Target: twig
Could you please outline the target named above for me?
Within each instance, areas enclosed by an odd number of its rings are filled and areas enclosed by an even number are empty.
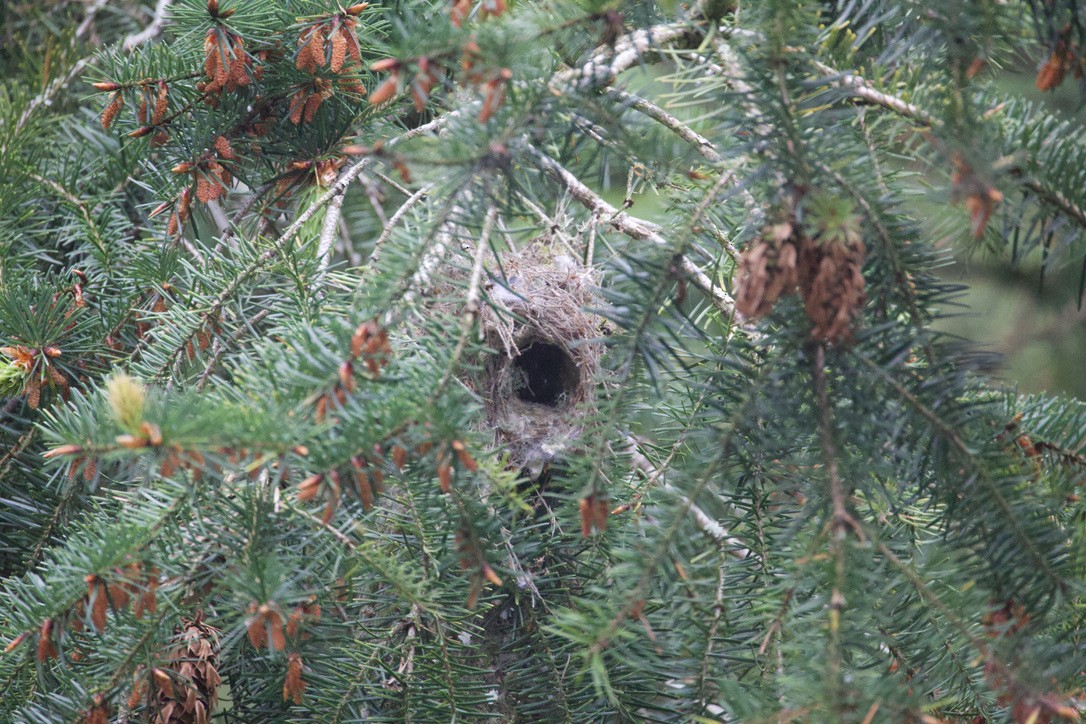
[[[203,372],[197,382],[196,389],[199,390],[203,388],[209,378],[214,367],[218,362],[226,351],[227,345],[217,340],[215,341],[216,347],[212,356],[208,361]],[[231,341],[236,341],[241,338],[247,328],[251,329],[270,314],[270,309],[264,308],[256,314],[242,326],[239,327],[231,337]]]
[[[537,598],[544,609],[549,615],[551,612],[546,600],[534,582],[532,574],[524,568],[520,562],[512,543],[510,531],[503,525],[500,529],[503,542],[508,552],[507,561],[510,569],[517,573],[516,586],[522,589],[526,588],[532,593],[532,603],[534,608],[534,602]]]
[[[93,25],[97,13],[107,4],[108,0],[96,0],[88,9],[85,16],[75,31],[75,39],[82,39]]]
[[[608,85],[622,72],[643,61],[658,48],[685,39],[698,42],[703,36],[702,28],[687,23],[661,25],[635,31],[621,37],[611,46],[601,46],[585,65],[556,73],[549,84],[553,90],[560,93],[566,88],[583,91]],[[749,31],[730,30],[729,35],[747,35]]]
[[[818,61],[812,61],[813,66],[825,76],[834,78],[839,86],[851,91],[853,95],[869,103],[883,107],[894,111],[900,115],[919,121],[926,125],[934,127],[942,125],[940,120],[924,111],[917,106],[896,97],[877,90],[866,79],[854,74],[840,72],[833,68]]]
[[[222,234],[219,241],[212,254],[218,254],[229,242],[237,233],[237,228],[245,214],[249,212],[263,194],[272,187],[273,183],[268,183],[255,190],[235,212],[229,221],[226,229]]]
[[[341,214],[338,225],[340,242],[339,247],[346,258],[350,267],[357,267],[361,266],[362,261],[354,247],[354,244],[348,224]]]
[[[401,143],[421,135],[439,130],[461,114],[461,110],[455,110],[438,117],[427,123],[409,130],[398,136],[388,140],[383,144],[383,149],[388,150]],[[219,251],[225,243],[237,233],[237,226],[246,213],[251,210],[261,196],[274,185],[274,182],[269,182],[252,193],[249,197],[235,212],[230,221],[230,226],[223,235],[215,251]],[[311,207],[314,211],[331,200],[332,196],[326,193]],[[360,169],[352,175],[352,179],[364,169]],[[359,162],[368,161],[368,157]]]
[[[661,236],[656,225],[633,216],[612,206],[556,161],[531,145],[523,145],[525,152],[534,157],[542,168],[569,191],[570,195],[589,210],[607,217],[610,224],[619,231],[635,239],[646,241],[666,248],[672,245]],[[728,318],[734,316],[734,302],[730,296],[711,281],[708,276],[689,259],[683,256],[681,263],[682,270],[697,288],[707,295],[717,309]]]
[[[783,624],[783,619],[794,594],[794,588],[790,588],[786,590],[781,603],[778,614],[775,618],[761,644],[758,651],[759,655],[764,655],[773,637],[781,628]]]
[[[432,189],[432,185],[426,184],[410,196],[406,200],[388,220],[382,232],[374,244],[373,248],[366,262],[366,267],[371,268],[377,263],[383,246],[391,235],[395,227],[411,208],[419,202],[425,200],[428,192]]]
[[[30,100],[16,122],[12,131],[8,136],[12,137],[21,131],[32,115],[40,106],[49,104],[58,91],[76,78],[94,59],[92,56],[78,60],[65,75],[58,77],[48,84],[42,92]],[[0,157],[6,152],[6,146],[0,146]]]
[[[230,227],[231,222],[218,200],[211,200],[205,205],[217,228],[220,238],[225,234]]]
[[[1048,203],[1058,208],[1074,220],[1081,226],[1086,228],[1086,210],[1074,203],[1058,190],[1048,188],[1038,181],[1031,179],[1025,181],[1024,185]]]
[[[2,480],[8,469],[19,455],[29,447],[35,436],[37,428],[31,427],[20,435],[16,441],[0,459],[0,478]],[[19,398],[11,398],[15,401]]]
[[[449,112],[435,118],[427,123],[408,130],[396,137],[385,142],[383,147],[384,151],[418,136],[437,131],[448,125],[448,123],[464,114],[469,108],[461,108]]]
[[[173,0],[159,0],[156,7],[151,23],[142,30],[136,33],[128,35],[123,42],[123,50],[130,50],[141,44],[157,37],[162,30],[166,20],[166,14]]]
[[[360,179],[366,192],[367,199],[374,210],[375,214],[384,226],[388,221],[381,203],[382,199],[381,190],[377,183],[364,174]]]
[[[75,63],[65,75],[58,77],[48,84],[42,92],[30,100],[15,124],[12,132],[8,137],[13,137],[23,128],[37,108],[43,105],[48,105],[59,90],[74,80],[95,58],[91,56],[82,58]],[[75,39],[80,41],[92,26],[97,13],[106,5],[108,0],[97,0],[88,8],[87,13],[75,31]],[[0,147],[0,158],[4,155],[7,149],[6,144]]]
[[[617,143],[607,138],[605,129],[579,114],[573,112],[572,119],[576,128],[581,132],[605,148],[610,150],[620,157],[629,157],[629,154]],[[632,172],[636,162],[630,167]]]
[[[751,551],[739,540],[731,536],[730,532],[695,503],[664,479],[663,467],[657,468],[638,448],[638,440],[628,435],[627,440],[629,445],[628,452],[636,467],[640,468],[647,477],[649,485],[658,482],[662,483],[664,489],[676,494],[692,515],[698,528],[708,537],[719,544],[726,544],[729,548],[728,552],[741,559],[751,556]],[[665,464],[669,463],[678,448],[677,444]]]
[[[432,276],[446,254],[451,243],[451,235],[445,228],[447,221],[440,225],[438,231],[434,236],[434,242],[427,247],[418,267],[406,283],[401,299],[401,308],[406,309],[411,307],[419,293],[429,285]],[[397,317],[396,313],[391,307],[386,313],[382,321],[385,326],[390,326]]]
[[[285,505],[284,507],[294,513],[309,520],[319,527],[324,529],[329,532],[346,547],[350,550],[357,550],[358,546],[352,539],[336,528],[329,523],[326,523],[316,516],[298,507],[291,505]]]
[[[1005,522],[1034,560],[1039,568],[1058,590],[1064,590],[1068,584],[1053,569],[1048,560],[1038,549],[1033,539],[1023,530],[1013,509],[986,469],[976,458],[976,454],[962,438],[957,430],[912,392],[880,366],[870,359],[861,356],[862,362],[877,374],[904,400],[918,413],[932,424],[939,432],[975,470],[977,479],[982,481],[992,495],[1003,514]]]
[[[650,101],[634,94],[615,88],[606,88],[605,93],[609,96],[655,120],[691,145],[705,158],[713,164],[719,164],[725,161],[724,157],[719,154],[713,144],[674,116]]]
[[[30,178],[50,188],[66,201],[77,208],[89,230],[92,241],[103,255],[107,253],[104,240],[97,225],[92,218],[86,203],[56,181],[46,178],[35,173],[30,175]]]
[[[530,210],[537,216],[539,220],[545,224],[548,231],[558,237],[561,242],[566,248],[571,255],[576,256],[577,253],[571,238],[564,231],[560,223],[554,218],[547,214],[545,210],[530,198],[523,191],[517,191],[516,193],[519,200]],[[586,266],[591,266],[590,256],[588,261],[584,262]]]
[[[674,116],[645,98],[633,94],[616,88],[606,88],[605,93],[658,122],[695,148],[698,153],[716,166],[728,161],[716,149],[712,142],[699,134]],[[746,163],[746,157],[740,157],[733,160],[734,167],[723,172],[713,188],[696,209],[691,222],[691,227],[695,232],[699,231],[698,223],[712,201],[726,185],[735,181],[737,169]],[[759,215],[761,210],[750,192],[743,188],[742,193],[744,202],[753,217]],[[737,256],[736,249],[725,241],[725,247],[734,262]]]
[[[453,375],[459,363],[460,358],[467,344],[470,334],[479,315],[480,287],[483,269],[483,261],[489,246],[489,239],[497,214],[497,207],[492,204],[488,210],[475,252],[474,261],[461,322],[460,336],[450,362],[433,395],[435,399],[439,397]]]
[[[825,344],[819,344],[816,349],[812,366],[812,376],[816,395],[819,417],[819,434],[825,468],[829,479],[829,487],[833,516],[833,527],[835,536],[839,538],[846,528],[851,528],[862,541],[863,533],[858,524],[847,510],[847,499],[849,494],[840,476],[837,447],[833,435],[833,422],[827,390],[825,370]]]

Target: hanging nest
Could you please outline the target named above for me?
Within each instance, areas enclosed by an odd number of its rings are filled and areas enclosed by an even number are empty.
[[[515,252],[501,256],[501,274],[492,274],[486,288],[490,303],[480,311],[480,324],[486,345],[495,351],[465,382],[486,400],[487,424],[495,432],[495,443],[510,452],[511,460],[530,480],[541,481],[551,463],[562,458],[580,436],[584,420],[596,411],[595,394],[603,348],[600,338],[604,319],[588,310],[600,307],[596,274],[569,255],[540,239]]]

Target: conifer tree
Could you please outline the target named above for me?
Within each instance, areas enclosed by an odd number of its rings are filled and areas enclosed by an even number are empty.
[[[933,273],[946,259],[916,199],[955,207],[949,238],[1014,260],[1035,253],[1048,266],[1086,262],[1086,154],[1081,127],[995,86],[1001,67],[1033,62],[1039,90],[1084,84],[1086,14],[1071,0],[660,2],[585,0],[406,0],[351,4],[327,0],[61,0],[0,4],[0,643],[0,720],[16,722],[541,721],[1054,721],[1079,719],[1085,665],[1082,635],[1086,406],[1070,398],[1020,395],[979,372],[977,350],[935,329],[962,291]]]

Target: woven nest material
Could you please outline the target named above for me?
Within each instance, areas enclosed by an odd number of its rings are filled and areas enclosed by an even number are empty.
[[[538,241],[517,252],[501,256],[503,275],[492,275],[487,291],[491,304],[484,306],[479,318],[486,345],[496,351],[468,383],[487,399],[487,423],[495,431],[495,442],[509,451],[512,461],[530,478],[538,481],[552,461],[563,457],[581,434],[583,420],[596,411],[596,389],[603,346],[600,341],[602,318],[589,311],[601,305],[596,275],[572,257]]]

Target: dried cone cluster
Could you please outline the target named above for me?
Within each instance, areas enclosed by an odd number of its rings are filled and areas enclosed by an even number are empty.
[[[433,88],[448,71],[437,59],[425,56],[405,60],[387,57],[370,65],[371,72],[390,72],[390,76],[377,87],[369,97],[371,105],[378,105],[392,100],[404,85],[404,76],[411,75],[409,85],[416,110],[422,112]],[[484,96],[478,119],[483,123],[488,122],[504,101],[506,89],[513,76],[512,71],[507,68],[484,70],[478,68],[482,50],[474,40],[468,40],[461,48],[461,68],[467,83],[483,90]],[[415,67],[414,73],[409,69]]]
[[[108,702],[103,694],[95,694],[92,699],[92,706],[84,712],[80,720],[80,724],[108,724],[111,711]]]
[[[283,701],[291,700],[296,704],[301,704],[303,694],[306,688],[306,683],[302,677],[304,669],[304,666],[300,654],[293,652],[288,655],[287,668],[282,691]]]
[[[334,95],[334,91],[331,80],[319,77],[298,89],[291,98],[289,116],[291,122],[295,124],[308,123],[312,121],[323,102]]]
[[[140,102],[137,113],[137,119],[141,127],[129,135],[133,137],[144,137],[167,122],[168,98],[168,86],[165,80],[144,79],[138,83]],[[94,82],[93,86],[96,90],[110,92],[109,100],[101,116],[101,126],[107,131],[116,119],[124,106],[123,87],[115,81]],[[170,138],[164,131],[160,130],[152,140],[153,145],[164,145]]]
[[[106,630],[107,612],[111,610],[118,613],[128,608],[131,602],[133,614],[137,619],[142,619],[145,614],[157,612],[157,599],[156,592],[159,585],[159,570],[153,567],[145,568],[143,563],[135,562],[123,568],[114,569],[109,577],[92,574],[86,576],[87,594],[77,605],[78,616],[72,620],[73,630],[82,630],[82,617],[89,611],[91,622],[97,632],[101,633]]]
[[[581,499],[579,503],[579,511],[582,537],[587,538],[591,536],[593,529],[603,533],[606,529],[609,510],[608,499],[600,494],[592,493]]]
[[[170,215],[167,227],[167,235],[172,237],[179,234],[190,213],[192,195],[192,191],[191,187],[187,187],[182,192],[176,206]]]
[[[1036,87],[1042,91],[1053,90],[1061,85],[1069,72],[1077,79],[1081,79],[1084,73],[1083,66],[1086,59],[1077,54],[1070,38],[1072,27],[1068,24],[1060,31],[1051,54],[1039,70],[1036,79]]]
[[[332,72],[337,74],[343,71],[349,57],[354,65],[361,65],[361,49],[354,31],[357,25],[357,17],[367,8],[366,2],[350,6],[342,13],[336,15],[329,21],[324,21],[310,26],[300,33],[298,41],[299,50],[296,60],[296,67],[310,74],[314,74],[327,64]]]
[[[465,75],[466,81],[474,86],[483,88],[484,99],[478,119],[482,123],[488,122],[504,101],[506,88],[512,77],[512,72],[506,68],[501,68],[491,73],[483,73],[476,67],[481,54],[481,49],[474,41],[470,41],[462,47],[461,68]]]
[[[108,130],[124,106],[124,99],[120,91],[114,91],[110,96],[109,101],[101,116],[101,125],[104,130]],[[110,86],[116,86],[116,84],[109,83]],[[94,84],[97,86],[106,84]]]
[[[84,619],[89,615],[90,623],[98,633],[104,632],[107,624],[107,613],[112,610],[115,615],[119,615],[131,605],[135,618],[140,619],[148,612],[153,613],[157,611],[157,591],[160,573],[156,567],[146,567],[144,563],[136,562],[124,567],[114,569],[108,577],[90,574],[85,577],[88,592],[68,610],[55,619],[51,617],[43,620],[37,630],[36,659],[40,663],[59,656],[58,644],[65,631],[65,622],[70,630],[77,633],[85,630]],[[6,646],[3,653],[9,653],[31,637],[33,632],[23,632]],[[79,651],[72,651],[72,659],[77,661],[80,656]]]
[[[182,627],[177,636],[179,644],[170,655],[166,668],[139,669],[128,702],[129,708],[134,710],[152,694],[150,720],[158,724],[207,724],[218,703],[218,689],[221,684],[221,678],[218,672],[219,630],[203,621],[203,615],[199,612],[194,619],[182,619]]]
[[[971,232],[976,239],[982,235],[995,209],[1003,199],[1003,194],[984,178],[975,172],[959,152],[955,152],[950,159],[954,170],[951,177],[952,191],[952,199],[955,203],[962,202],[970,216]]]
[[[284,621],[283,612],[277,603],[269,602],[263,604],[251,603],[248,611],[250,616],[246,634],[252,646],[259,650],[270,644],[277,652],[285,649],[288,639],[295,642],[310,637],[302,630],[306,626],[321,619],[321,607],[314,597],[294,607]],[[292,700],[296,704],[301,704],[306,685],[303,677],[304,667],[301,655],[295,651],[287,655],[287,667],[282,692],[284,701]]]
[[[284,618],[277,604],[273,603],[259,604],[253,601],[249,608],[250,619],[247,628],[247,637],[254,648],[261,649],[270,641],[273,648],[280,651],[285,648],[286,642],[284,628]]]
[[[463,23],[467,18],[473,6],[472,0],[452,0],[452,4],[450,10],[450,19],[453,25],[458,28],[462,27]],[[499,16],[505,12],[507,8],[505,0],[484,0],[479,9],[479,16],[482,18]]]
[[[470,579],[469,594],[466,604],[468,609],[474,608],[479,596],[487,582],[499,587],[503,585],[503,581],[488,563],[479,541],[470,526],[464,525],[457,532],[455,536],[456,549],[460,557],[461,569],[473,571]]]
[[[793,225],[789,223],[780,223],[770,227],[742,255],[738,272],[739,282],[736,291],[736,307],[740,314],[750,319],[758,319],[768,314],[781,296],[793,292],[798,283],[798,249],[792,238]]]
[[[164,80],[156,81],[146,81],[141,84],[141,100],[137,118],[142,127],[136,132],[142,135],[149,129],[159,128],[165,122],[168,108],[168,86]],[[169,136],[165,131],[159,130],[152,139],[152,146],[161,146],[169,141]]]
[[[758,319],[769,313],[779,298],[799,289],[811,327],[810,334],[813,339],[833,343],[851,342],[853,325],[866,299],[862,269],[866,250],[858,231],[859,221],[831,206],[810,214],[816,226],[816,234],[810,237],[794,220],[771,225],[741,256],[736,291],[736,309],[747,319]]]
[[[849,240],[829,240],[804,244],[799,251],[799,277],[806,312],[812,323],[811,335],[814,339],[837,343],[851,341],[852,326],[866,299],[862,268],[866,250],[861,240],[856,238]]]
[[[314,77],[295,88],[285,99],[264,98],[257,93],[249,116],[229,132],[216,138],[213,145],[200,158],[178,164],[173,172],[193,175],[193,186],[157,209],[151,216],[169,210],[167,236],[178,236],[189,216],[193,198],[205,204],[220,198],[233,183],[232,165],[237,159],[229,139],[236,141],[242,135],[262,137],[277,120],[283,106],[277,101],[287,100],[285,119],[297,125],[313,121],[320,107],[337,90],[364,95],[367,91],[357,76],[362,68],[362,52],[355,30],[367,3],[358,3],[326,16],[303,28],[298,38],[298,54],[291,62]],[[224,92],[234,92],[262,79],[268,60],[282,58],[282,48],[263,49],[250,53],[243,38],[224,22],[234,14],[234,9],[221,10],[219,0],[207,0],[206,7],[212,23],[205,36],[202,76],[196,87],[208,105],[217,106]],[[138,120],[141,125],[130,136],[141,137],[153,134],[152,145],[163,145],[170,140],[164,128],[172,119],[169,115],[169,78],[148,78],[124,85],[113,81],[96,82],[94,88],[109,94],[101,119],[102,127],[108,130],[125,107],[125,92],[138,93]],[[306,176],[305,170],[292,166],[280,178],[293,179]],[[329,163],[342,164],[341,160],[321,163],[316,177],[323,182]]]
[[[350,355],[340,366],[337,373],[337,380],[330,392],[319,397],[316,404],[315,416],[318,421],[322,421],[326,418],[330,405],[343,405],[350,394],[354,392],[356,385],[354,377],[356,363],[361,362],[375,379],[379,377],[381,369],[388,364],[392,352],[387,331],[374,320],[362,324],[355,330],[350,343]]]
[[[314,183],[323,188],[329,188],[335,180],[340,169],[346,161],[346,157],[339,157],[330,159],[319,160],[295,161],[291,162],[287,171],[280,176],[275,186],[275,197],[283,197],[291,188],[309,183]]]
[[[308,476],[298,484],[297,501],[304,503],[312,501],[323,493],[325,500],[325,509],[321,519],[326,525],[337,508],[346,480],[362,504],[365,511],[372,508],[375,498],[384,489],[384,473],[380,467],[387,459],[381,445],[375,445],[371,456],[361,451],[350,458],[349,465]],[[452,493],[456,465],[470,472],[478,471],[478,463],[461,440],[453,440],[447,443],[424,442],[416,447],[415,452],[419,457],[425,456],[437,447],[436,462],[436,473],[442,493]],[[391,461],[397,470],[402,471],[408,462],[408,451],[398,443],[391,446]]]

